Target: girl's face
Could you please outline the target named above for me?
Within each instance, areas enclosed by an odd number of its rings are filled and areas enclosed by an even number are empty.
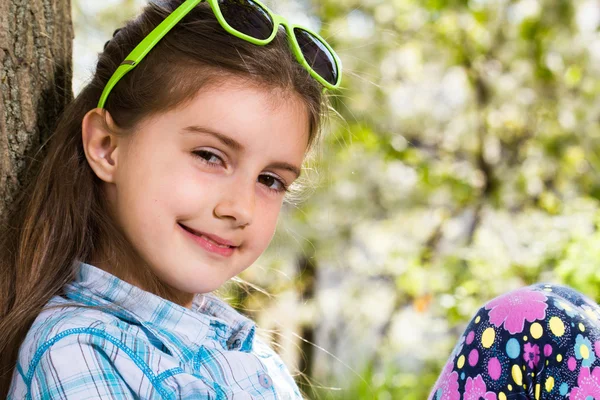
[[[309,130],[307,109],[296,95],[283,95],[252,87],[230,78],[225,84],[208,87],[192,100],[178,108],[143,121],[133,136],[115,139],[117,144],[111,155],[112,161],[106,165],[113,172],[100,174],[119,225],[132,245],[142,268],[149,268],[163,282],[172,288],[187,294],[210,292],[251,265],[266,249],[273,236],[284,196],[284,186],[288,186],[297,178],[306,150]],[[198,233],[229,242],[235,247],[221,247]]]

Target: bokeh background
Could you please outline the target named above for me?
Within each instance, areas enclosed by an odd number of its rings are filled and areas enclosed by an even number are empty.
[[[256,320],[297,376],[304,392],[310,399],[425,399],[460,333],[477,308],[502,292],[539,281],[567,284],[600,301],[600,34],[600,2],[594,0],[273,0],[265,2],[276,12],[319,31],[337,50],[344,64],[344,88],[332,97],[333,110],[320,158],[307,164],[305,173],[312,178],[306,201],[285,206],[275,239],[266,253],[236,281],[220,293]],[[97,54],[113,33],[146,4],[141,0],[72,0],[76,33],[74,51],[75,70],[74,89],[76,94],[93,72]]]

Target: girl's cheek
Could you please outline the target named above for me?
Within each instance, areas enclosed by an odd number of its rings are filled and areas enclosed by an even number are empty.
[[[219,191],[217,182],[213,179],[206,177],[195,176],[190,174],[180,176],[178,179],[173,179],[173,184],[169,185],[171,189],[167,193],[163,194],[173,203],[180,206],[187,205],[194,207],[197,209],[200,204],[206,204],[212,196],[211,193],[215,193]]]

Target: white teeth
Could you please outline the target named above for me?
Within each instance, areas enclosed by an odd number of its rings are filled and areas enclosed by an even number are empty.
[[[231,246],[226,245],[222,245],[217,243],[206,236],[205,235],[201,235],[201,237],[202,237],[219,247],[224,248],[230,248]]]

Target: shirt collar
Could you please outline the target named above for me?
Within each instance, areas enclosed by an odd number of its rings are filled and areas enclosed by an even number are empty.
[[[70,299],[87,305],[112,307],[110,312],[120,318],[143,325],[162,341],[172,352],[176,352],[183,356],[181,346],[200,346],[204,340],[216,337],[223,339],[223,345],[230,350],[251,351],[255,330],[254,322],[242,315],[222,300],[211,294],[198,294],[194,297],[191,309],[179,305],[130,284],[103,270],[87,263],[75,261],[76,273],[75,280],[65,287],[66,296]],[[172,349],[164,342],[175,343],[174,338],[184,341]],[[215,329],[219,331],[217,335],[213,334]]]

